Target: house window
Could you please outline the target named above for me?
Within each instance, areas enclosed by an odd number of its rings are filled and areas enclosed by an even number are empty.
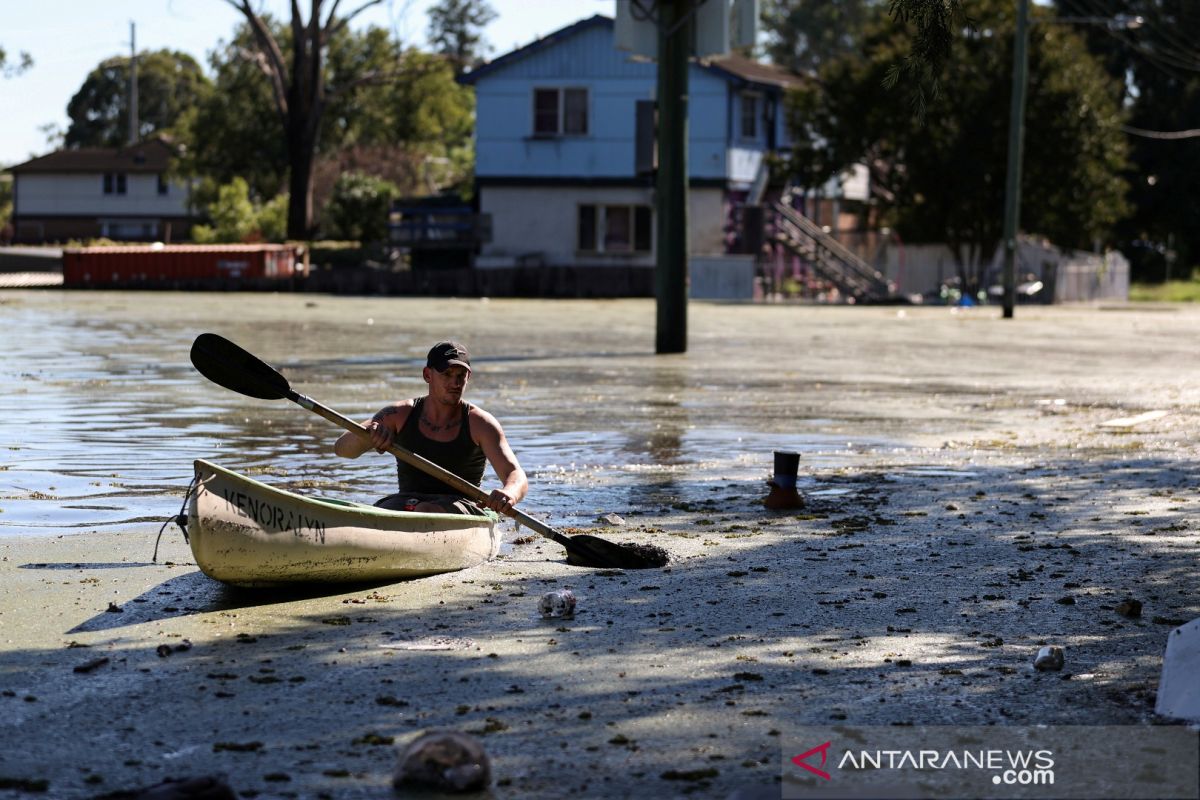
[[[533,132],[536,137],[547,137],[567,135],[578,136],[587,135],[589,130],[588,109],[588,90],[584,88],[538,88],[534,90]]]
[[[636,205],[601,205],[585,204],[579,206],[578,231],[578,250],[582,252],[609,253],[647,253],[651,251],[653,238],[652,231],[652,214],[650,206]]]
[[[105,173],[103,176],[103,194],[127,194],[127,177],[125,173]]]
[[[101,237],[115,240],[134,241],[140,240],[144,241],[157,239],[159,226],[157,220],[141,219],[100,219]]]
[[[743,93],[740,97],[741,116],[740,123],[740,134],[742,139],[758,139],[759,96],[752,93]]]
[[[161,196],[166,196],[169,192],[169,183],[164,173],[159,173],[157,176],[157,194]]]
[[[579,209],[578,232],[578,250],[586,252],[595,252],[597,248],[597,207],[593,205],[580,205]]]

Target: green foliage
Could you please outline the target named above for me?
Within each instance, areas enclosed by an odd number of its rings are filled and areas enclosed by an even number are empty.
[[[7,174],[0,174],[0,229],[4,228],[11,218],[13,207],[13,183],[11,175]]]
[[[284,242],[287,237],[287,214],[289,198],[288,193],[280,193],[265,203],[258,207],[256,217],[258,231],[262,239],[272,242]]]
[[[320,217],[321,203],[331,196],[338,176],[347,171],[367,172],[397,184],[405,194],[423,194],[469,184],[472,163],[473,92],[455,81],[453,65],[444,57],[402,48],[388,32],[378,28],[356,31],[341,29],[330,43],[325,65],[330,97],[321,124],[314,175],[314,204]],[[189,174],[210,176],[221,184],[240,176],[246,179],[254,196],[273,197],[285,187],[290,163],[287,144],[268,84],[259,67],[245,55],[253,50],[253,36],[244,24],[230,43],[211,54],[216,90],[202,103],[189,123],[188,140],[191,144],[184,163]],[[292,47],[290,29],[272,22],[271,26],[288,61]],[[200,207],[215,199],[215,188],[200,198]]]
[[[196,61],[186,53],[167,50],[141,53],[138,58],[138,129],[141,139],[156,133],[173,134],[179,130],[187,114],[205,99],[211,91],[211,84]],[[65,134],[65,146],[70,147],[116,147],[126,143],[128,136],[130,60],[127,56],[107,59],[89,73],[83,84],[69,102],[67,112],[71,122]]]
[[[4,48],[0,46],[0,77],[7,78],[14,77],[27,70],[33,66],[33,61],[30,55],[24,51],[19,54],[19,61],[15,64],[10,64],[8,60],[8,54]]]
[[[1131,284],[1129,298],[1132,302],[1154,302],[1193,303],[1200,302],[1200,274],[1193,273],[1191,280],[1175,280],[1156,284],[1138,283]]]
[[[253,52],[253,35],[244,23],[237,29],[233,38],[210,53],[210,67],[214,76],[213,91],[200,101],[189,119],[185,138],[189,145],[181,166],[190,175],[207,177],[219,184],[230,183],[236,176],[245,179],[256,197],[273,197],[284,188],[288,168],[287,145],[268,82],[254,60],[247,55]],[[290,47],[290,36],[286,27],[270,23],[277,36]]]
[[[265,204],[256,203],[251,199],[249,185],[242,177],[235,177],[231,181],[216,188],[215,196],[206,206],[205,211],[212,224],[194,226],[192,230],[193,239],[200,243],[231,243],[255,241],[284,241],[286,230],[287,195],[282,193]]]
[[[1200,129],[1200,75],[1196,42],[1200,40],[1200,13],[1194,0],[1110,0],[1104,4],[1103,14],[1142,18],[1143,24],[1135,30],[1112,30],[1096,25],[1082,29],[1091,51],[1104,61],[1114,79],[1128,81],[1129,127],[1145,131],[1168,132]],[[1200,181],[1200,138],[1167,139],[1131,134],[1130,197],[1134,210],[1117,228],[1121,248],[1131,259],[1134,280],[1161,281],[1171,270],[1181,275],[1200,264],[1200,231],[1193,198]],[[1169,270],[1160,256],[1144,257],[1152,252],[1171,253]],[[1073,13],[1060,3],[1059,12],[1066,17]]]
[[[801,74],[815,73],[821,66],[835,57],[857,52],[867,24],[883,0],[765,0],[762,7],[762,25],[767,37],[766,52],[772,62]]]
[[[890,12],[896,23],[912,30],[909,47],[889,66],[884,79],[885,88],[891,89],[904,85],[916,120],[924,120],[930,99],[936,99],[941,91],[941,77],[947,62],[952,61],[953,43],[957,33],[965,29],[975,31],[975,20],[967,16],[964,6],[965,0],[889,0]]]
[[[486,0],[441,0],[429,9],[428,39],[437,52],[449,58],[459,71],[472,68],[481,62],[487,51],[481,32],[498,15]]]
[[[868,28],[886,9],[896,26],[912,32],[905,45],[894,53],[884,76],[888,88],[901,88],[917,119],[923,119],[930,101],[938,96],[941,88],[941,76],[951,56],[953,42],[961,30],[974,27],[974,20],[966,15],[966,0],[763,0],[762,23],[767,35],[767,52],[772,61],[800,73],[812,74],[836,57],[857,53]]]
[[[930,107],[923,123],[913,118],[908,96],[883,86],[889,73],[912,45],[912,34],[879,12],[863,38],[864,57],[844,55],[822,67],[819,80],[793,96],[788,118],[796,138],[795,171],[802,184],[815,187],[856,161],[868,164],[880,204],[881,223],[895,225],[907,242],[947,242],[959,255],[964,289],[973,294],[982,281],[981,264],[988,260],[1002,236],[1014,20],[1012,4],[1006,0],[978,0],[970,6],[980,23],[980,32],[954,38],[950,56],[956,66],[943,79],[939,101]],[[1037,26],[1032,37],[1022,193],[1022,229],[1047,236],[1059,246],[1090,247],[1096,238],[1105,239],[1126,209],[1122,172],[1127,161],[1118,88],[1088,54],[1076,34],[1063,26]]]
[[[332,235],[343,239],[363,241],[380,241],[386,238],[388,214],[392,201],[399,196],[399,189],[394,183],[358,172],[344,173],[338,180],[326,211]]]

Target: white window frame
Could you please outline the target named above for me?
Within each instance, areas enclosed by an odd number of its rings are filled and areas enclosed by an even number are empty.
[[[102,178],[102,191],[104,195],[126,195],[128,192],[128,174],[124,172],[110,172],[104,174]]]
[[[535,86],[531,94],[531,129],[533,138],[585,137],[590,136],[592,119],[591,106],[591,93],[589,87],[583,86]],[[566,100],[567,92],[579,91],[584,93],[584,130],[580,132],[566,132]],[[538,114],[537,101],[540,92],[556,92],[556,123],[554,131],[537,131]]]

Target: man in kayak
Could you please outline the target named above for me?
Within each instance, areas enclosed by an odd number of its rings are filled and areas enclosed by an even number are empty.
[[[528,491],[527,478],[510,447],[498,421],[492,415],[462,399],[471,374],[469,355],[464,345],[449,341],[436,344],[429,352],[422,375],[429,388],[426,396],[387,405],[363,424],[370,434],[369,441],[352,432],[345,433],[335,442],[334,453],[345,458],[357,458],[370,449],[383,453],[393,443],[430,461],[476,485],[481,484],[486,460],[490,463],[504,486],[493,490],[481,504],[502,514],[522,500]],[[377,507],[432,513],[478,513],[478,507],[441,481],[397,459],[399,492],[376,502]]]

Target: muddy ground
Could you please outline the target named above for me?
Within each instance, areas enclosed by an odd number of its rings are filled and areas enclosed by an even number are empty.
[[[1200,477],[1196,465],[1198,312],[1190,309],[1018,309],[1018,320],[1005,322],[986,309],[785,309],[694,305],[692,351],[670,362],[697,386],[730,369],[728,414],[820,416],[823,435],[881,441],[801,464],[802,509],[771,512],[762,507],[771,454],[745,453],[762,471],[754,479],[677,481],[649,488],[626,506],[596,509],[624,518],[579,527],[610,539],[660,544],[675,557],[665,569],[619,572],[568,567],[558,546],[505,525],[506,553],[493,562],[469,571],[405,583],[297,593],[232,591],[199,574],[178,534],[166,536],[157,565],[149,560],[157,524],[134,532],[0,539],[0,662],[1,796],[91,797],[183,776],[223,775],[242,797],[377,798],[390,796],[396,747],[435,727],[477,734],[493,760],[492,798],[772,796],[793,745],[788,729],[837,721],[865,725],[1153,725],[1155,694],[1167,632],[1200,614]],[[579,597],[574,619],[542,620],[537,598],[562,587]],[[1062,672],[1037,672],[1032,659],[1046,643],[1065,649]],[[1141,616],[1130,617],[1123,600],[1141,601]],[[773,352],[795,359],[779,370]]]

